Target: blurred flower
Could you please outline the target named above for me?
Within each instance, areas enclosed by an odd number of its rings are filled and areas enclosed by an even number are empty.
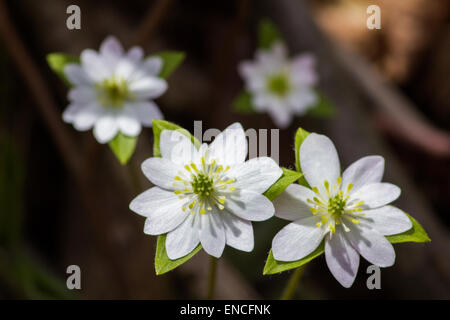
[[[303,115],[307,110],[315,105],[318,99],[313,87],[317,82],[317,74],[314,69],[315,61],[314,56],[307,54],[299,55],[290,60],[288,59],[285,46],[281,42],[277,42],[268,50],[259,49],[256,53],[256,61],[244,61],[239,66],[239,72],[244,79],[246,88],[252,96],[252,102],[254,109],[260,112],[267,111],[270,115],[277,126],[283,128],[287,127],[291,122],[293,115]]]
[[[391,243],[383,236],[397,234],[408,230],[413,226],[410,220],[399,208],[387,205],[399,197],[401,190],[395,185],[381,182],[384,170],[384,159],[379,156],[367,156],[353,163],[340,175],[340,165],[336,149],[328,137],[312,133],[305,139],[300,148],[300,162],[302,171],[311,189],[295,184],[289,186],[283,194],[274,201],[276,216],[293,222],[284,227],[274,238],[272,244],[274,259],[281,261],[295,261],[303,258],[315,250],[325,237],[325,255],[327,264],[334,277],[345,287],[350,287],[356,276],[359,264],[359,254],[372,264],[382,267],[394,265],[395,253]]]
[[[144,230],[145,234],[156,235],[168,233],[166,240],[166,249],[168,257],[173,260],[189,254],[200,242],[207,253],[220,258],[226,244],[242,251],[252,251],[254,246],[253,229],[250,221],[260,221],[268,219],[274,215],[274,208],[272,202],[262,195],[282,175],[282,171],[273,159],[266,157],[255,158],[244,162],[247,155],[247,141],[242,126],[236,122],[218,135],[210,145],[204,144],[197,150],[190,139],[177,131],[167,130],[162,131],[160,139],[161,158],[155,157],[147,159],[142,165],[143,172],[155,186],[135,198],[130,205],[130,209],[139,214],[147,217]]]
[[[64,121],[72,124],[78,131],[85,131],[94,127],[94,135],[99,143],[105,143],[114,138],[119,131],[128,136],[133,137],[139,135],[142,126],[151,126],[153,119],[160,119],[164,117],[155,103],[150,100],[158,97],[166,91],[167,85],[166,81],[158,77],[163,63],[162,59],[158,57],[143,58],[143,50],[139,47],[133,47],[128,52],[124,52],[123,48],[116,38],[110,36],[103,41],[99,52],[89,49],[84,50],[81,55],[81,64],[68,64],[64,70],[65,74],[74,87],[69,92],[68,96],[70,104],[63,114]]]

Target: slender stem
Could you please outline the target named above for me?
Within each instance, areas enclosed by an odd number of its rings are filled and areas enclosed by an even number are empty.
[[[283,300],[291,300],[297,288],[298,283],[304,271],[305,265],[301,267],[297,268],[291,276],[286,286],[280,299]]]
[[[207,298],[208,300],[212,300],[214,296],[215,287],[216,283],[216,279],[217,263],[218,259],[212,256],[210,258],[210,267],[208,281],[208,287]]]

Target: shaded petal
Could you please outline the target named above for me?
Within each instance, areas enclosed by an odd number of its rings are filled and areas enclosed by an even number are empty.
[[[130,48],[127,53],[126,56],[129,60],[135,63],[139,62],[143,58],[144,54],[144,52],[142,48],[137,46],[134,46]]]
[[[228,211],[241,218],[246,220],[255,221],[262,221],[266,220],[270,218],[274,215],[274,208],[272,202],[264,196],[256,192],[247,190],[240,190],[233,193],[226,193],[226,201],[224,205]]]
[[[97,94],[93,88],[94,87],[82,86],[78,86],[80,87],[76,87],[69,90],[68,97],[69,100],[77,103],[84,104],[92,102],[95,102],[97,98]]]
[[[254,246],[254,239],[252,223],[227,212],[224,211],[220,213],[224,227],[226,240],[226,244],[239,250],[249,252],[253,250]]]
[[[103,80],[112,76],[114,69],[106,63],[106,61],[102,59],[96,51],[89,49],[85,49],[81,54],[81,61],[83,69],[94,82],[99,82]]]
[[[130,81],[129,85],[129,89],[132,94],[138,99],[153,99],[158,97],[164,93],[167,89],[167,82],[163,79],[151,76],[149,77],[143,77],[137,80]]]
[[[200,237],[200,241],[204,249],[208,254],[218,258],[222,255],[226,243],[224,226],[220,216],[221,213],[214,207],[212,211],[200,215],[201,223]]]
[[[383,176],[385,163],[384,158],[380,156],[367,156],[360,159],[352,164],[343,172],[342,179],[342,190],[347,190],[348,185],[351,183],[353,187],[350,192],[351,193],[356,191],[364,185],[372,183],[381,182]]]
[[[149,57],[143,61],[141,65],[144,72],[145,71],[148,75],[157,76],[161,71],[163,66],[163,62],[162,58],[158,57]]]
[[[108,36],[102,43],[100,47],[100,52],[105,58],[109,58],[112,57],[117,58],[121,57],[124,53],[123,47],[116,37],[112,36]]]
[[[320,217],[312,216],[311,217],[300,219],[287,225],[276,234],[272,242],[272,250],[275,259],[279,261],[295,261],[303,258],[315,250],[321,243],[326,231],[326,229],[322,227],[317,227],[316,224],[320,221]]]
[[[371,209],[387,205],[395,200],[399,197],[401,193],[401,189],[395,185],[388,183],[371,183],[363,186],[351,195],[349,199],[349,203],[355,202],[364,201],[363,208]]]
[[[378,232],[383,235],[392,235],[401,233],[406,231],[412,228],[412,222],[405,213],[401,210],[393,206],[384,206],[379,208],[371,210],[368,210],[361,212],[365,216],[359,218],[361,223],[369,227],[374,229]]]
[[[351,287],[356,277],[359,265],[359,254],[351,245],[341,232],[337,232],[330,237],[326,236],[325,247],[325,258],[329,269],[338,282],[343,286],[347,288]]]
[[[274,160],[268,157],[260,157],[251,159],[241,164],[234,165],[226,174],[230,177],[235,177],[236,179],[234,186],[238,188],[257,192],[261,194],[263,193],[280,178],[283,172]]]
[[[289,109],[284,105],[278,105],[274,107],[273,105],[274,101],[270,101],[271,106],[268,107],[268,112],[275,125],[279,128],[283,129],[287,128],[290,124],[292,120],[293,116]]]
[[[93,84],[93,82],[90,78],[89,76],[79,64],[67,64],[64,68],[64,73],[69,81],[71,83],[76,86],[89,86]]]
[[[275,216],[287,220],[293,221],[309,217],[312,215],[307,199],[312,199],[317,196],[313,191],[303,186],[296,184],[291,184],[286,188],[284,192],[273,201],[275,208]]]
[[[200,219],[198,215],[193,215],[189,214],[185,221],[175,229],[167,234],[165,245],[167,254],[170,259],[174,260],[185,256],[194,250],[200,242],[199,237],[199,225]]]
[[[318,74],[315,69],[316,61],[315,56],[311,54],[302,54],[293,58],[291,64],[291,76],[293,81],[295,85],[310,86],[317,84],[318,80]]]
[[[332,185],[336,184],[337,179],[340,175],[340,163],[336,149],[332,141],[326,136],[313,133],[309,134],[300,147],[300,163],[302,171],[304,174],[307,181],[311,187],[317,187],[322,195],[327,194],[324,186],[324,181],[327,180]]]
[[[162,157],[170,160],[174,163],[182,165],[188,164],[194,159],[194,155],[197,151],[194,145],[188,137],[179,132],[175,130],[163,130],[160,135],[160,149]]]
[[[152,121],[155,119],[164,119],[164,117],[157,105],[154,102],[150,101],[137,101],[128,104],[133,107],[135,110],[135,112],[139,119],[142,125],[150,127],[152,126]]]
[[[181,166],[176,164],[169,160],[165,158],[152,157],[144,161],[141,166],[143,172],[146,177],[154,184],[162,188],[170,190],[174,190],[175,189],[173,185],[175,181],[175,176],[184,168]]]
[[[238,163],[243,163],[247,155],[247,142],[245,134],[241,124],[239,123],[234,123],[228,127],[218,135],[210,145],[209,147],[208,154],[210,160],[216,159],[220,164],[226,165],[230,165]]]
[[[389,241],[382,235],[376,231],[362,227],[353,227],[350,232],[346,233],[345,235],[355,249],[369,262],[380,267],[388,267],[393,265],[395,261],[395,252],[393,247]]]
[[[116,119],[111,115],[103,115],[95,124],[94,131],[94,135],[98,142],[103,144],[111,140],[118,133],[119,129]]]
[[[133,110],[128,109],[130,108],[125,108],[123,112],[117,116],[117,123],[121,132],[125,135],[128,136],[133,137],[137,136],[141,132],[141,128],[142,128],[138,118],[137,117],[134,113]]]

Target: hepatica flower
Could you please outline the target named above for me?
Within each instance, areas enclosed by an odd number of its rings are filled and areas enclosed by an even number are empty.
[[[273,239],[272,247],[274,258],[280,261],[295,261],[303,258],[315,250],[325,240],[325,256],[328,267],[336,279],[345,287],[350,287],[355,279],[359,264],[360,255],[373,264],[382,267],[393,266],[395,259],[395,253],[391,244],[384,236],[402,233],[413,227],[410,219],[399,209],[388,204],[399,198],[401,190],[393,184],[381,182],[384,170],[384,159],[379,156],[367,156],[353,163],[341,174],[337,151],[330,139],[325,136],[312,133],[302,143],[300,149],[300,166],[311,189],[297,184],[290,185],[281,196],[274,201],[276,216],[293,222],[284,227]]]
[[[265,50],[261,49],[257,51],[255,61],[244,61],[239,66],[239,73],[244,79],[246,88],[252,96],[252,104],[255,110],[262,112],[268,112],[277,126],[283,128],[287,127],[290,123],[294,115],[300,115],[305,114],[308,109],[312,107],[317,103],[318,99],[312,87],[317,83],[317,74],[314,68],[315,64],[315,60],[313,56],[308,54],[299,55],[291,59],[287,57],[286,49],[282,42],[275,42],[270,49]]]
[[[105,143],[114,138],[119,131],[127,136],[134,137],[140,134],[141,126],[151,126],[153,119],[160,119],[164,117],[155,103],[151,100],[157,98],[167,90],[167,82],[157,76],[162,68],[163,60],[158,57],[143,58],[143,50],[138,47],[133,47],[126,53],[116,38],[108,37],[102,43],[99,52],[89,49],[84,50],[81,55],[81,64],[69,64],[65,66],[64,73],[74,87],[69,92],[68,96],[70,104],[63,114],[64,121],[72,124],[78,131],[85,131],[93,128],[94,135],[99,143]]]
[[[197,149],[185,135],[173,130],[165,130],[161,132],[160,141],[161,158],[155,157],[147,159],[142,165],[143,173],[155,186],[136,197],[130,204],[130,209],[146,218],[144,233],[151,235],[167,234],[166,243],[166,251],[169,258],[173,260],[186,256],[200,243],[207,253],[215,257],[221,257],[225,244],[243,251],[251,251],[254,245],[253,232],[251,221],[260,221],[268,219],[274,215],[274,205],[262,194],[281,177],[282,171],[272,158],[262,157],[245,161],[247,154],[247,141],[242,126],[237,123],[228,127],[224,132],[220,133],[210,145],[204,144]]]

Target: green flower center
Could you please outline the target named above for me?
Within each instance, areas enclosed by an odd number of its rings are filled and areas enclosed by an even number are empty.
[[[193,179],[191,183],[192,188],[193,192],[194,193],[203,198],[207,198],[208,197],[212,194],[214,190],[213,186],[214,182],[209,176],[203,173],[198,173]]]
[[[340,193],[331,198],[329,198],[328,205],[328,211],[335,219],[339,219],[345,211],[346,203],[346,199],[344,199],[344,198],[341,193]]]
[[[110,79],[106,79],[101,83],[97,85],[98,93],[99,91],[98,99],[103,106],[109,108],[121,108],[126,100],[130,98],[130,93],[127,82],[122,78],[118,78],[114,77]]]
[[[276,74],[269,77],[267,83],[267,87],[269,91],[276,95],[280,96],[284,96],[290,89],[291,85],[287,74],[283,72],[283,73]]]

